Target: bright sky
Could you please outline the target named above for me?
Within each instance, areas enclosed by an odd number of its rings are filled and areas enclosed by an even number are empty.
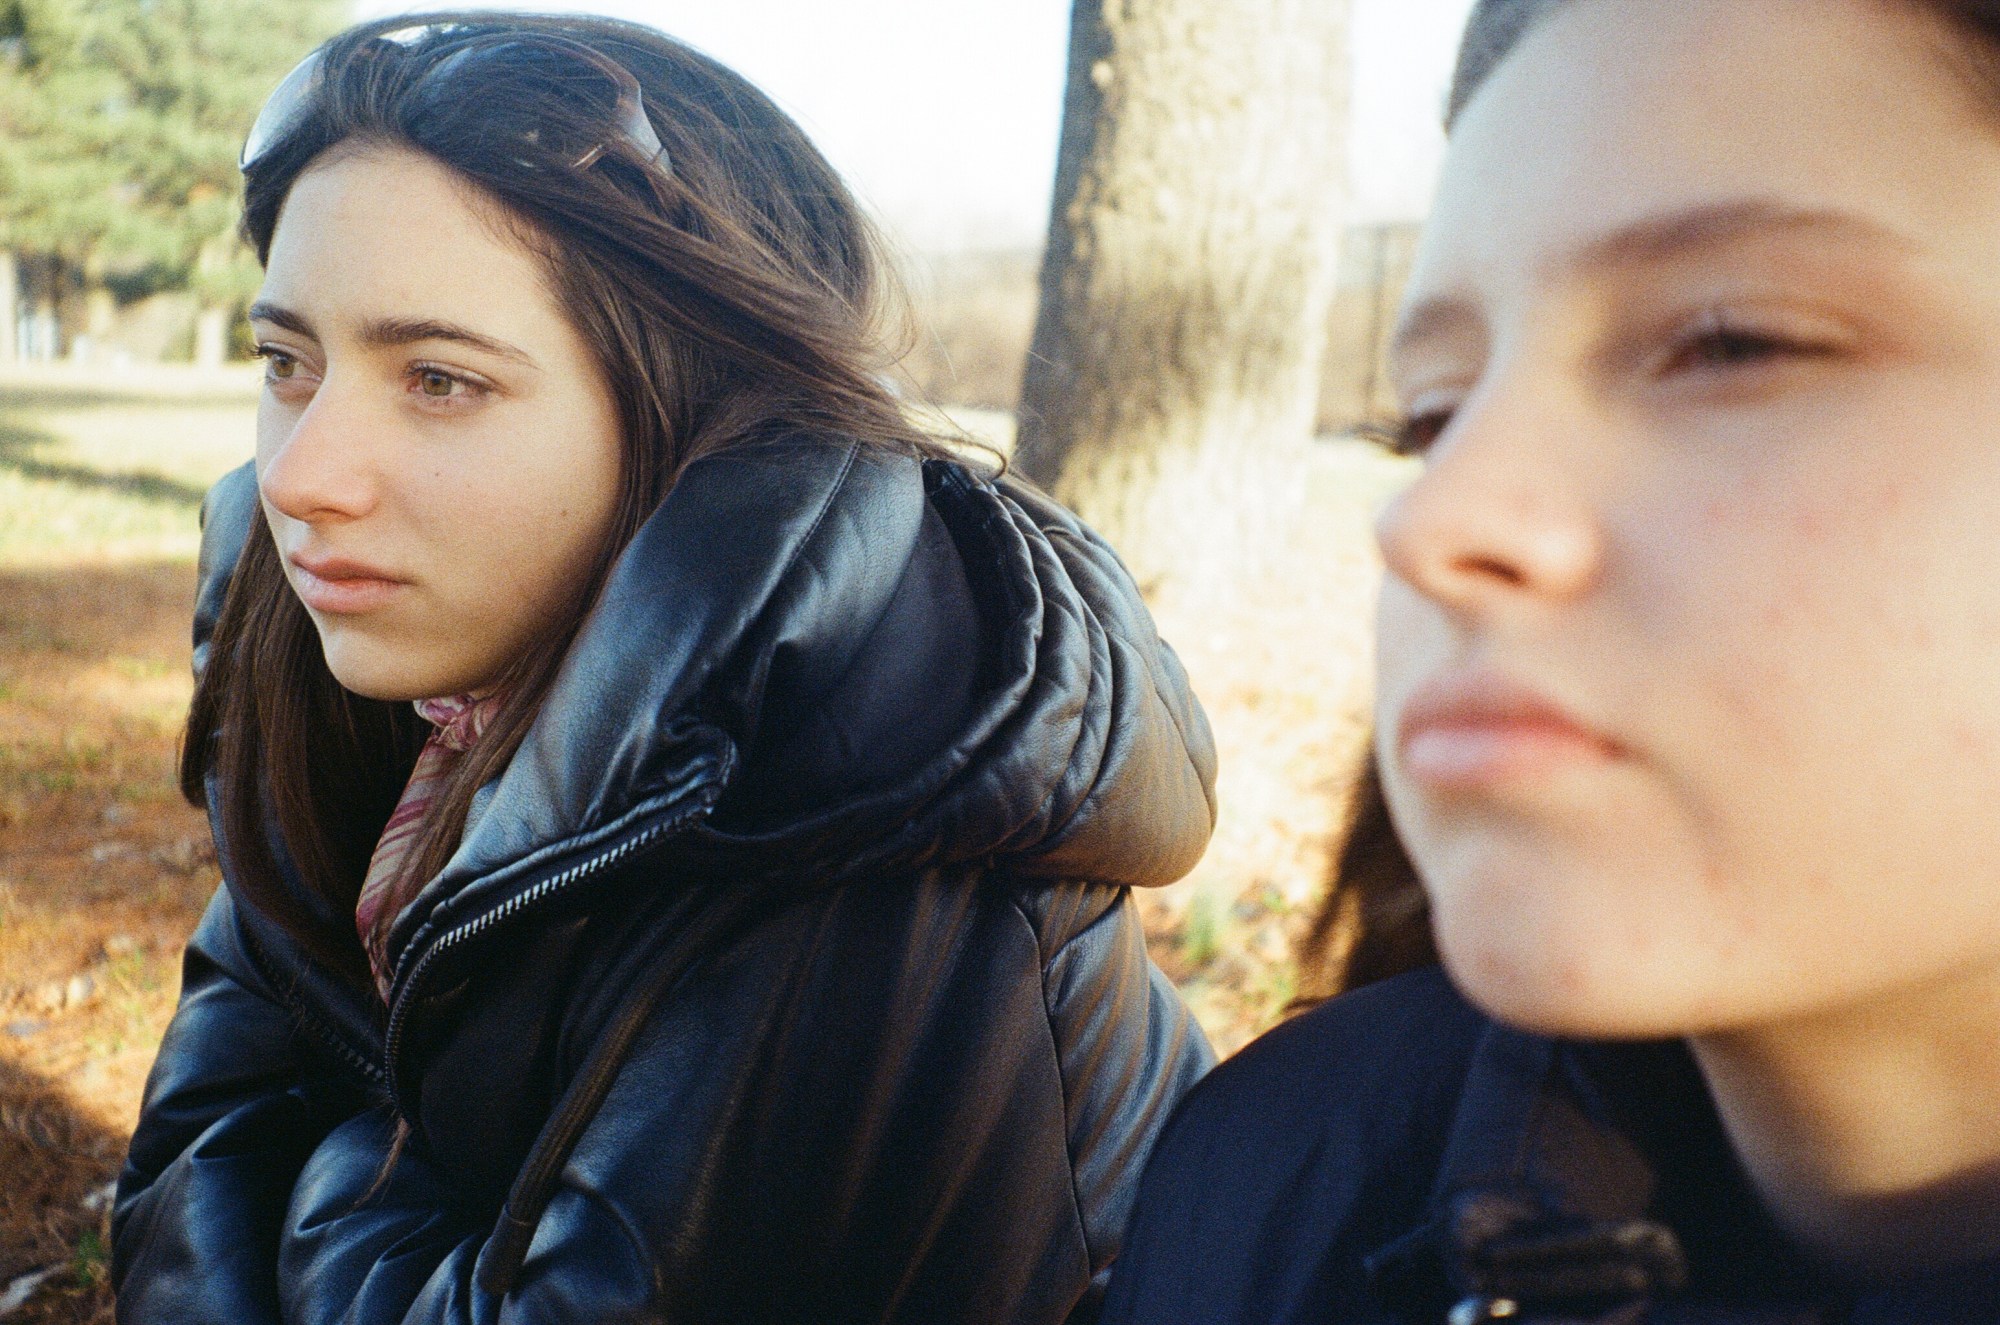
[[[1032,246],[1046,229],[1059,125],[1070,0],[556,0],[530,0],[524,8],[592,10],[644,21],[702,48],[757,82],[795,115],[905,243],[920,249]],[[1354,0],[1353,213],[1357,220],[1415,219],[1426,207],[1443,141],[1437,125],[1455,41],[1471,0]],[[437,0],[358,0],[362,16],[442,7]]]

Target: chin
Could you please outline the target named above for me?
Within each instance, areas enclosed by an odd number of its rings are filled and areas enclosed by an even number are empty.
[[[353,638],[349,631],[320,631],[324,658],[330,673],[342,687],[362,698],[386,702],[406,702],[457,693],[464,688],[452,689],[441,669],[413,665],[407,650],[392,650],[370,640]]]
[[[1632,923],[1602,901],[1578,896],[1573,907],[1442,904],[1434,908],[1439,953],[1454,984],[1467,999],[1493,1019],[1525,1032],[1567,1039],[1626,1040],[1677,1038],[1708,1027],[1715,991],[1702,988],[1702,962],[1679,959],[1671,941],[1638,948],[1631,942]]]
[[[1554,826],[1496,814],[1483,821],[1438,823],[1421,815],[1404,815],[1403,835],[1431,906],[1439,953],[1456,987],[1473,1005],[1502,1023],[1533,1033],[1576,1039],[1655,1039],[1681,1037],[1713,1025],[1716,1013],[1742,1003],[1742,961],[1752,956],[1732,912],[1719,908],[1712,888],[1705,885],[1704,859],[1686,833],[1659,828],[1667,818],[1613,805],[1584,824],[1565,817]]]
[[[1627,989],[1605,989],[1592,984],[1583,969],[1538,957],[1533,963],[1514,962],[1488,951],[1465,952],[1444,948],[1444,965],[1454,984],[1469,1002],[1497,1021],[1520,1031],[1557,1038],[1581,1040],[1639,1040],[1677,1037],[1683,1029],[1661,1015],[1658,1005],[1640,1006]]]

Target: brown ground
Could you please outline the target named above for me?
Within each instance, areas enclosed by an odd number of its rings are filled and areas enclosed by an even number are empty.
[[[102,1203],[85,1200],[116,1174],[153,1053],[176,997],[178,952],[216,881],[204,819],[172,793],[178,722],[188,694],[187,626],[194,587],[192,566],[168,564],[93,569],[0,572],[0,1175],[0,1295],[17,1275],[52,1264],[64,1266],[9,1322],[109,1321]]]

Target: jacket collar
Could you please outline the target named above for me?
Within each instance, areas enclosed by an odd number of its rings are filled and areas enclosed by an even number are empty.
[[[1681,1043],[1582,1045],[1523,1034],[1495,1025],[1479,1041],[1423,1220],[1368,1258],[1368,1270],[1383,1303],[1408,1323],[1512,1319],[1523,1324],[1732,1321],[1745,1325],[1932,1325],[1945,1320],[1992,1319],[2000,1298],[2000,1264],[1976,1266],[1861,1294],[1846,1288],[1792,1250],[1760,1205],[1730,1148],[1693,1060]]]

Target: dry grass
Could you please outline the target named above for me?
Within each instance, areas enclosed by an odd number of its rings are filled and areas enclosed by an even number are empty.
[[[1229,1054],[1277,1021],[1299,985],[1294,949],[1324,890],[1332,841],[1368,729],[1367,710],[1372,694],[1372,601],[1380,570],[1370,534],[1375,509],[1409,474],[1408,466],[1358,442],[1325,442],[1310,450],[1305,517],[1275,565],[1251,581],[1234,586],[1227,604],[1159,608],[1161,631],[1181,655],[1217,734],[1220,818],[1208,853],[1191,878],[1141,900],[1154,955],[1178,982],[1220,1051]]]
[[[185,623],[193,583],[190,566],[143,565],[0,575],[0,917],[0,1174],[0,1290],[17,1275],[45,1266],[60,1266],[17,1317],[24,1322],[110,1320],[102,1207],[85,1208],[84,1198],[115,1176],[154,1050],[172,1009],[180,948],[216,880],[201,817],[170,794],[176,727],[187,698]]]
[[[102,1202],[85,1202],[116,1174],[151,1059],[176,997],[179,950],[216,881],[203,818],[175,796],[172,772],[180,723],[189,697],[187,625],[194,587],[195,514],[204,485],[248,453],[248,396],[241,376],[194,380],[178,375],[106,386],[90,378],[16,373],[0,379],[0,1175],[0,1294],[18,1274],[56,1268],[10,1322],[109,1321]]]
[[[177,995],[179,950],[217,880],[204,822],[172,789],[177,735],[189,695],[187,625],[194,585],[195,511],[205,485],[249,453],[252,379],[241,373],[201,379],[170,372],[109,387],[88,378],[0,375],[0,1175],[0,1295],[14,1276],[39,1267],[60,1267],[9,1323],[109,1320],[101,1212],[83,1201],[114,1174],[137,1109],[144,1075]],[[1181,984],[1220,1049],[1231,1051],[1276,1019],[1293,988],[1292,943],[1318,893],[1368,690],[1365,623],[1376,570],[1365,532],[1373,505],[1399,480],[1399,467],[1353,445],[1315,447],[1307,525],[1282,577],[1248,591],[1227,611],[1162,617],[1209,710],[1222,756],[1222,820],[1210,855],[1188,882],[1141,898],[1156,955]],[[1012,439],[1006,415],[961,413],[963,426],[1003,444]]]
[[[65,1092],[0,1061],[0,1170],[8,1175],[0,1187],[0,1267],[17,1267],[13,1272],[0,1271],[0,1291],[25,1267],[56,1268],[12,1320],[39,1325],[60,1322],[109,1322],[113,1318],[106,1283],[109,1213],[102,1186],[115,1173],[123,1148],[123,1136],[114,1129],[95,1124],[78,1114]]]

